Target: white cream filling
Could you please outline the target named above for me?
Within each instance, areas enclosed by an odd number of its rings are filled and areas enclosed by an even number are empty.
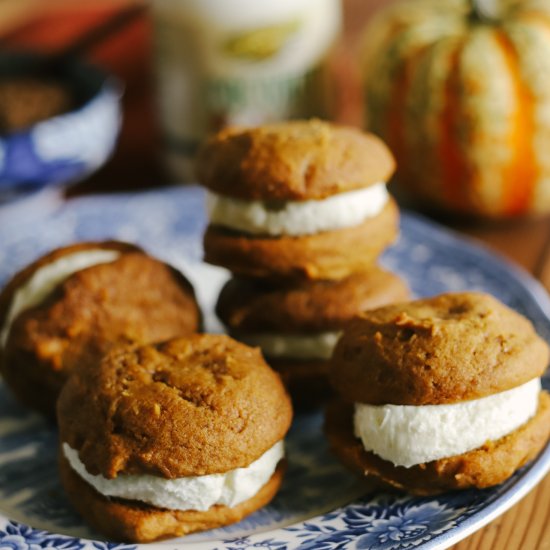
[[[73,470],[100,493],[104,495],[140,501],[162,508],[178,510],[193,510],[204,511],[217,504],[232,507],[254,496],[271,478],[279,462],[284,456],[284,442],[279,441],[259,458],[247,467],[235,469],[225,473],[167,479],[151,475],[120,475],[112,479],[108,479],[101,475],[93,475],[88,473],[84,465],[79,459],[78,452],[70,447],[67,443],[63,443],[63,452]]]
[[[55,288],[59,284],[76,272],[94,265],[111,262],[121,256],[119,251],[105,249],[90,249],[65,255],[39,268],[26,283],[20,286],[14,294],[4,324],[0,333],[0,346],[4,347],[6,343],[12,323],[17,316],[25,310],[40,304]]]
[[[293,335],[269,333],[262,334],[258,333],[239,335],[239,339],[250,346],[256,347],[260,347],[263,353],[266,357],[277,358],[300,359],[317,359],[326,360],[330,359],[333,350],[339,338],[341,333],[337,331],[332,332],[329,331],[310,335]]]
[[[378,183],[365,188],[334,195],[322,200],[291,201],[283,202],[276,208],[260,200],[250,201],[232,198],[208,191],[206,204],[211,223],[250,234],[263,234],[271,236],[287,235],[292,236],[307,235],[359,225],[368,218],[378,215],[387,203],[389,196],[385,183]]]
[[[475,400],[453,404],[439,405],[411,406],[389,405],[375,406],[359,403],[355,403],[354,428],[355,435],[362,440],[365,449],[398,466],[407,467],[461,454],[482,446],[488,441],[494,441],[512,432],[533,417],[537,409],[541,384],[538,378],[513,389]]]

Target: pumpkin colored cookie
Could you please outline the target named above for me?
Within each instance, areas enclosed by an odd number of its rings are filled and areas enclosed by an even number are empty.
[[[386,184],[394,169],[394,162],[390,152],[378,138],[355,129],[316,120],[287,122],[246,129],[231,128],[222,131],[207,142],[198,157],[198,180],[208,189],[207,200],[210,222],[204,238],[205,260],[223,266],[240,275],[289,280],[341,279],[354,272],[366,269],[398,235],[398,213],[396,205],[387,192]]]
[[[0,295],[0,365],[3,378],[21,402],[51,417],[55,417],[55,402],[61,388],[76,365],[92,363],[113,346],[130,342],[146,343],[194,332],[199,329],[201,317],[192,287],[181,273],[130,244],[109,241],[73,244],[50,252],[14,276]]]
[[[329,395],[327,376],[328,364],[334,346],[341,332],[354,316],[365,310],[386,304],[407,299],[409,295],[408,287],[400,277],[375,266],[364,272],[356,273],[338,281],[318,281],[281,287],[261,279],[231,278],[223,288],[216,305],[216,312],[232,336],[250,345],[260,346],[270,365],[280,373],[296,404],[303,405],[317,404]]]
[[[205,260],[213,264],[223,266],[238,275],[288,281],[333,280],[344,278],[353,273],[369,269],[376,261],[380,255],[396,238],[398,231],[398,209],[392,198],[379,214],[354,227],[302,236],[284,236],[278,237],[250,236],[213,225],[208,227],[204,237]]]
[[[381,140],[372,134],[365,133],[357,129],[313,119],[308,121],[295,121],[269,124],[253,128],[226,128],[206,142],[198,155],[197,174],[202,184],[217,194],[245,200],[298,201],[323,199],[344,192],[362,189],[379,183],[388,181],[395,169],[395,162],[390,152]]]
[[[539,453],[550,437],[550,397],[541,388],[540,378],[547,366],[549,353],[547,344],[539,337],[528,320],[489,295],[465,292],[445,294],[435,297],[382,307],[362,314],[349,323],[333,354],[329,377],[339,397],[327,412],[326,432],[333,450],[348,466],[362,474],[373,476],[387,484],[419,494],[435,494],[447,490],[491,486],[502,482]]]
[[[63,484],[73,505],[90,524],[108,537],[117,540],[144,542],[221,526],[234,522],[264,505],[274,496],[282,480],[283,440],[292,420],[291,404],[278,375],[267,366],[258,350],[237,342],[225,335],[197,335],[146,346],[129,346],[111,350],[96,367],[78,369],[63,388],[58,403],[58,419],[61,447],[60,467]]]

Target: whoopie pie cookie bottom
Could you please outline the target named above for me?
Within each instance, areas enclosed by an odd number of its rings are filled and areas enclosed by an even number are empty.
[[[281,461],[271,478],[255,495],[233,507],[222,505],[215,505],[205,511],[189,510],[172,510],[160,508],[136,501],[103,496],[77,474],[71,467],[64,455],[60,453],[59,469],[62,483],[71,503],[88,524],[101,533],[114,541],[122,541],[149,542],[165,538],[183,536],[191,533],[225,526],[237,522],[266,505],[274,498],[281,485],[285,468],[285,462]]]
[[[498,440],[487,442],[482,446],[462,454],[421,464],[408,468],[397,466],[364,449],[362,442],[353,434],[353,404],[337,400],[331,403],[327,410],[325,426],[325,430],[331,449],[350,469],[363,476],[373,476],[385,485],[419,495],[433,495],[456,489],[484,488],[496,485],[506,480],[518,469],[537,456],[550,437],[550,395],[545,391],[540,391],[538,409],[533,417],[517,429]]]
[[[250,235],[211,225],[207,229],[204,237],[205,261],[228,269],[235,274],[274,280],[334,280],[346,277],[353,273],[369,269],[384,250],[396,239],[398,232],[398,209],[394,200],[390,199],[382,211],[377,216],[367,219],[359,225],[342,229],[318,233],[313,235],[269,237]]]

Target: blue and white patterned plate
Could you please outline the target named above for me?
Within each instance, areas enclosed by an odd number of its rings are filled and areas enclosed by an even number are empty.
[[[56,473],[56,430],[41,418],[19,406],[0,383],[0,548],[36,550],[40,548],[77,549],[208,549],[242,550],[253,547],[280,550],[293,548],[394,550],[416,548],[425,550],[446,548],[495,518],[526,494],[550,469],[550,448],[502,485],[488,490],[451,493],[433,499],[366,492],[362,485],[329,454],[321,431],[322,419],[320,412],[296,417],[287,444],[289,468],[283,487],[273,503],[235,526],[149,545],[126,545],[109,542],[89,530],[72,511],[61,490]],[[204,228],[203,193],[195,187],[177,187],[152,192],[79,198],[64,204],[56,195],[48,194],[0,208],[0,284],[4,284],[9,276],[42,253],[63,244],[79,240],[111,238],[133,241],[183,270],[193,280],[206,313],[206,323],[212,331],[218,329],[211,309],[226,272],[201,264],[201,234]],[[421,218],[404,213],[400,241],[384,255],[384,265],[404,276],[417,296],[434,294],[449,290],[474,289],[488,291],[529,317],[546,340],[550,340],[550,302],[544,290],[530,277],[486,251]],[[544,379],[544,387],[550,388],[550,379]]]

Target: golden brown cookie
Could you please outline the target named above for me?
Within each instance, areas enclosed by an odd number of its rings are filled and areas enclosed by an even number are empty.
[[[375,265],[365,271],[357,272],[343,279],[334,281],[324,280],[285,286],[275,284],[271,281],[234,277],[227,281],[220,293],[216,306],[216,313],[230,331],[236,333],[244,332],[275,331],[279,333],[300,333],[342,329],[344,325],[360,312],[388,304],[405,300],[409,297],[409,290],[405,282],[397,275]]]
[[[114,346],[130,342],[147,343],[194,332],[200,328],[201,316],[192,287],[182,274],[166,264],[149,256],[133,245],[115,242],[92,242],[73,245],[56,250],[39,259],[16,275],[0,295],[0,321],[5,341],[0,358],[1,371],[6,383],[23,403],[51,417],[55,417],[55,402],[62,386],[76,365],[96,362],[101,355]],[[116,251],[120,256],[79,270],[62,279],[35,304],[25,307],[10,321],[12,307],[18,300],[18,292],[33,282],[33,276],[60,261],[70,261],[77,254],[94,254],[98,251]]]
[[[342,229],[295,237],[289,236],[271,237],[247,235],[212,225],[208,227],[204,237],[205,261],[225,267],[236,274],[253,277],[268,278],[275,280],[296,280],[341,279],[355,272],[368,270],[374,264],[381,253],[396,239],[398,232],[398,210],[395,202],[391,199],[377,216],[367,219],[359,225]]]
[[[130,475],[149,475],[168,480],[214,474],[224,474],[237,468],[247,468],[283,439],[290,426],[292,415],[290,400],[277,374],[267,366],[259,351],[239,343],[224,335],[196,335],[154,345],[113,349],[97,366],[76,370],[62,390],[58,403],[58,420],[61,443],[73,448],[89,474],[100,474],[109,480]],[[109,536],[141,542],[231,523],[262,506],[272,498],[280,483],[281,471],[273,469],[264,485],[251,497],[233,507],[215,504],[203,511],[168,510],[143,502],[107,498],[99,494],[62,459],[61,464],[62,480],[74,505],[89,523]]]
[[[248,465],[283,437],[290,426],[291,412],[289,400],[277,374],[265,364],[260,352],[223,335],[196,334],[162,343],[139,347],[122,347],[114,350],[104,358],[98,366],[79,370],[70,378],[60,396],[58,407],[59,428],[62,440],[78,451],[89,472],[111,478],[123,473],[148,473],[169,478],[217,473]]]
[[[199,153],[197,161],[197,172],[199,183],[219,194],[247,200],[291,200],[322,199],[335,194],[366,187],[379,182],[387,182],[395,170],[395,162],[388,148],[378,137],[353,128],[316,120],[277,123],[253,128],[231,128],[223,130],[208,141]]]
[[[550,437],[550,395],[544,391],[540,393],[537,413],[525,424],[511,433],[495,441],[489,441],[481,447],[462,454],[429,462],[408,468],[396,466],[373,453],[365,451],[361,441],[353,435],[353,407],[348,403],[337,401],[331,404],[327,411],[325,429],[331,449],[349,468],[360,475],[373,476],[387,485],[419,495],[432,495],[455,489],[484,488],[499,484],[507,479],[518,469],[537,456]]]
[[[332,356],[329,377],[339,397],[329,408],[325,427],[332,449],[349,467],[362,474],[372,476],[389,485],[418,494],[436,494],[447,490],[488,487],[502,482],[539,453],[550,436],[550,395],[540,389],[540,377],[548,364],[548,346],[537,334],[529,321],[491,296],[483,293],[453,293],[387,306],[362,313],[349,323]]]
[[[408,298],[409,290],[405,282],[396,275],[375,266],[365,272],[355,273],[344,279],[335,281],[318,281],[286,286],[281,286],[262,279],[231,278],[222,289],[216,307],[216,312],[233,337],[251,345],[259,345],[271,366],[280,373],[292,396],[295,404],[299,406],[319,404],[330,394],[327,380],[328,362],[333,344],[339,333],[355,315],[367,309]],[[279,341],[274,345],[281,353],[273,353],[269,345],[261,343],[265,337]],[[281,347],[288,338],[291,347],[282,352]],[[315,338],[321,338],[323,342],[315,343]],[[307,340],[301,345],[301,339]],[[317,354],[322,349],[322,356]]]
[[[418,405],[452,403],[479,398],[510,389],[541,375],[547,367],[549,354],[548,346],[536,333],[530,321],[489,295],[481,293],[466,292],[447,294],[410,302],[391,305],[361,314],[348,326],[333,355],[331,374],[332,384],[346,401],[376,404]]]

